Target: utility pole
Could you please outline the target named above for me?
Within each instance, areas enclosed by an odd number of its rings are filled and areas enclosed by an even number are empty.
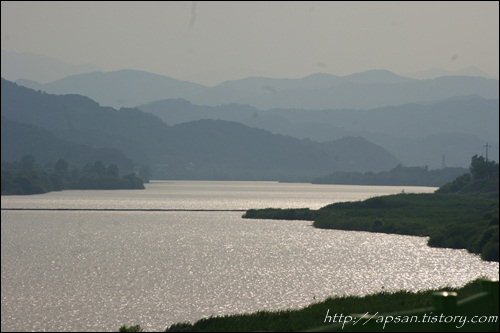
[[[487,142],[488,143],[484,146],[486,149],[486,156],[485,158],[487,163],[488,161],[488,148],[489,148],[493,147]]]

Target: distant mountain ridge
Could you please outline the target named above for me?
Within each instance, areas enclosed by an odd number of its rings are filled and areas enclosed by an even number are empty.
[[[207,88],[202,85],[178,80],[168,77],[143,71],[131,70],[120,70],[111,72],[103,72],[99,71],[69,76],[62,79],[44,84],[40,84],[19,80],[18,84],[27,84],[27,87],[34,89],[41,90],[54,94],[77,94],[89,97],[104,106],[109,106],[117,108],[122,107],[131,107],[157,99],[161,96],[167,96],[167,98],[186,98],[199,92]]]
[[[288,135],[303,139],[308,138],[315,141],[331,141],[346,136],[360,136],[385,148],[394,154],[407,166],[422,166],[427,165],[432,168],[442,167],[442,157],[444,153],[449,166],[467,167],[470,163],[470,156],[481,153],[483,145],[488,141],[497,147],[499,128],[499,100],[488,100],[476,95],[456,97],[437,102],[407,104],[394,107],[384,107],[367,110],[316,110],[294,109],[273,109],[264,111],[248,105],[232,104],[217,106],[203,106],[195,105],[185,100],[176,99],[159,101],[139,106],[140,109],[156,115],[170,125],[203,119],[216,119],[240,122],[248,126],[264,129],[273,133]],[[498,156],[498,149],[490,151],[493,157]]]
[[[318,73],[297,79],[290,79],[255,77],[226,81],[213,87],[209,87],[164,76],[136,70],[124,70],[111,72],[97,72],[74,75],[52,82],[41,84],[28,80],[19,80],[18,83],[31,88],[57,94],[79,94],[87,96],[104,106],[121,107],[131,107],[168,98],[182,98],[199,105],[247,104],[263,110],[275,108],[293,108],[317,110],[322,109],[370,109],[380,107],[441,100],[457,96],[474,94],[489,99],[498,99],[499,84],[497,80],[478,77],[458,76],[449,76],[426,80],[418,80],[401,76],[386,70],[372,70],[341,77],[323,73]]]
[[[14,52],[5,50],[1,50],[1,77],[14,81],[20,79],[26,79],[32,81],[44,83],[60,79],[71,75],[85,73],[100,70],[97,66],[86,64],[78,65],[70,64],[54,58],[38,54],[21,52]]]
[[[200,120],[170,127],[155,116],[136,109],[123,108],[119,110],[108,107],[102,107],[89,98],[78,95],[53,95],[23,87],[2,78],[1,87],[1,114],[6,119],[43,128],[59,138],[77,144],[98,148],[111,148],[119,150],[136,163],[150,165],[156,178],[169,179],[291,180],[296,181],[306,181],[333,171],[346,169],[355,171],[382,170],[394,167],[400,162],[384,149],[361,138],[345,138],[327,143],[319,143],[276,134],[232,122],[217,120]],[[16,131],[11,131],[12,136],[2,151],[2,158],[15,147]]]
[[[318,89],[331,88],[346,83],[356,83],[360,84],[375,83],[402,83],[414,81],[413,79],[403,77],[386,70],[371,70],[363,72],[345,76],[340,76],[324,73],[315,73],[302,78],[294,78],[296,79],[283,78],[250,77],[238,80],[234,80],[224,81],[213,88],[225,88],[256,93],[273,93],[281,91],[303,89],[311,90]]]
[[[327,109],[369,109],[387,106],[394,106],[411,103],[428,102],[463,95],[475,94],[488,99],[498,99],[499,84],[497,80],[476,77],[454,76],[442,77],[430,80],[421,80],[405,79],[388,81],[383,70],[384,76],[373,75],[371,72],[361,73],[357,76],[344,79],[334,85],[310,89],[306,88],[288,89],[283,90],[279,87],[270,85],[268,80],[253,80],[252,91],[245,91],[237,89],[239,82],[235,82],[231,85],[222,84],[204,91],[187,99],[195,104],[212,106],[232,103],[247,104],[263,110],[275,108],[293,108],[314,110]],[[261,92],[257,92],[259,85]]]
[[[470,66],[460,70],[454,71],[446,70],[439,68],[432,68],[427,70],[416,72],[402,74],[405,76],[412,78],[421,80],[424,79],[433,79],[438,77],[447,76],[470,76],[481,77],[485,78],[492,79],[493,77],[485,73],[485,72],[474,66]]]

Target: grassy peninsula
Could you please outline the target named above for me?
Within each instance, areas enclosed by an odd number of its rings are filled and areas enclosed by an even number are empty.
[[[438,247],[465,248],[474,253],[480,253],[484,260],[498,261],[499,223],[499,188],[498,163],[486,161],[483,157],[473,156],[470,171],[443,186],[433,194],[402,194],[371,198],[365,201],[336,203],[317,210],[303,209],[270,209],[250,210],[245,213],[244,218],[295,220],[312,220],[316,228],[367,231],[411,235],[430,236],[428,245]],[[400,291],[391,293],[385,292],[360,297],[356,296],[347,296],[333,297],[300,309],[275,311],[260,311],[253,313],[204,318],[193,323],[185,322],[175,324],[167,328],[165,332],[220,332],[261,331],[292,332],[317,329],[325,325],[325,316],[327,312],[341,314],[364,313],[402,313],[420,308],[431,311],[433,290],[419,292]],[[456,291],[459,300],[475,295],[481,291],[480,282],[476,280],[459,289],[447,288],[439,289]],[[139,325],[120,327],[121,332],[137,332],[142,330]],[[461,328],[465,331],[482,329],[476,325],[469,323]]]
[[[498,163],[488,161],[483,157],[473,156],[470,172],[458,177],[450,183],[444,185],[433,194],[402,194],[371,198],[365,201],[336,203],[324,207],[318,210],[302,209],[267,209],[247,211],[243,218],[298,220],[312,220],[315,228],[366,231],[419,236],[429,236],[428,246],[464,249],[479,254],[484,260],[499,261],[499,188]]]

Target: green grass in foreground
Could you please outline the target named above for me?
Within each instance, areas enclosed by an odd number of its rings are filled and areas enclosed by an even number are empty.
[[[204,318],[192,324],[187,322],[175,324],[166,329],[166,332],[219,332],[266,331],[286,332],[299,331],[316,328],[323,325],[327,311],[340,314],[363,313],[385,313],[423,308],[432,306],[432,294],[435,290],[420,292],[413,292],[401,291],[390,293],[384,292],[362,297],[353,296],[333,297],[321,302],[312,304],[302,309],[275,311],[260,311],[253,313]],[[459,289],[443,288],[438,290],[452,290],[457,291],[460,300],[481,292],[480,282],[476,280]],[[140,326],[122,326],[121,331],[132,328],[137,330],[127,330],[137,332]]]

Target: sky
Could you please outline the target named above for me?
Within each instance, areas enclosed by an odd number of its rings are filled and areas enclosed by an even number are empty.
[[[455,71],[474,65],[496,79],[499,75],[499,1],[367,2],[343,2],[337,1],[315,2],[228,2],[178,2],[174,1],[144,2],[47,2],[1,1],[1,49],[9,51],[34,53],[48,56],[73,64],[92,64],[106,71],[125,69],[143,70],[197,83],[212,85],[228,80],[256,76],[296,78],[319,72],[341,75],[346,75],[372,69],[385,69],[401,74],[436,68]]]

